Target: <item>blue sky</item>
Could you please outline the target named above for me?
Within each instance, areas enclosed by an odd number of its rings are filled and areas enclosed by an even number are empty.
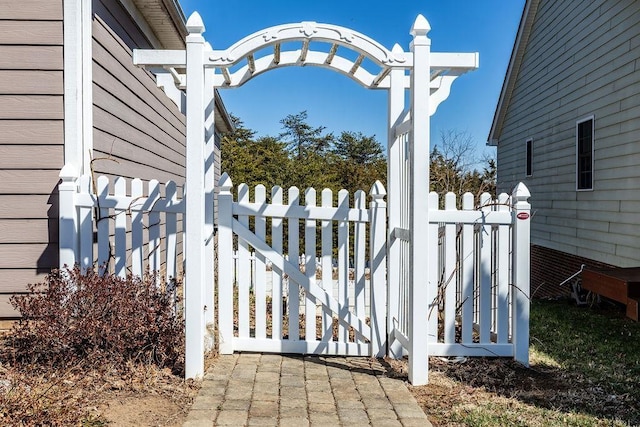
[[[194,11],[201,13],[206,29],[205,38],[216,49],[223,49],[252,33],[271,26],[304,21],[315,21],[348,27],[372,38],[390,49],[397,42],[408,52],[411,39],[409,31],[418,14],[424,14],[431,26],[432,52],[480,52],[480,69],[457,78],[453,85],[450,97],[442,103],[432,118],[431,144],[437,143],[441,131],[467,131],[476,143],[478,156],[494,150],[485,146],[525,0],[432,0],[346,1],[342,0],[298,1],[263,1],[243,0],[235,1],[179,0],[187,17]],[[229,111],[242,119],[247,127],[257,131],[259,135],[278,135],[281,130],[280,119],[307,109],[309,124],[324,127],[338,135],[342,130],[357,131],[374,136],[386,146],[387,91],[365,89],[350,79],[335,72],[314,67],[288,67],[261,74],[240,88],[220,90],[221,95]]]

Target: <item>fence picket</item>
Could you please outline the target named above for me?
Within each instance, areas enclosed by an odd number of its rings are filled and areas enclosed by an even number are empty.
[[[160,229],[161,219],[159,210],[151,210],[148,214],[148,230],[149,242],[148,246],[149,250],[148,261],[149,271],[154,277],[157,285],[159,277],[158,276],[161,264]],[[148,182],[149,194],[147,202],[149,210],[157,203],[160,198],[160,186],[158,180],[152,180]]]
[[[479,325],[480,333],[480,343],[491,343],[492,295],[491,261],[493,249],[492,228],[490,225],[481,225],[479,230],[480,234],[479,238],[481,242],[480,257],[479,309],[480,313]],[[490,212],[492,209],[491,202],[491,198],[489,194],[483,193],[480,198],[480,204],[482,212]]]
[[[114,267],[114,271],[117,276],[122,278],[126,277],[127,232],[127,212],[124,210],[115,210],[114,213],[115,218],[114,253],[115,258]],[[126,181],[122,176],[115,179],[114,188],[114,195],[117,197],[126,197]]]
[[[439,295],[438,290],[439,276],[438,268],[439,263],[428,260],[424,260],[430,264],[429,265],[427,281],[428,293],[429,302],[427,301],[428,307],[427,330],[427,336],[428,342],[438,342]],[[428,232],[427,239],[431,242],[438,242],[439,227],[438,223],[430,223],[428,226]],[[428,205],[430,210],[438,210],[439,204],[439,197],[437,193],[431,192],[428,198]],[[438,248],[434,248],[434,255],[438,254]],[[408,299],[408,294],[405,298]]]
[[[234,314],[234,277],[233,260],[232,256],[233,252],[233,231],[232,227],[233,215],[233,196],[231,192],[233,183],[227,173],[224,173],[220,179],[219,183],[220,191],[218,197],[219,208],[218,235],[218,243],[219,247],[218,256],[218,297],[219,345],[221,354],[232,354],[234,350],[233,346]]]
[[[444,343],[451,343],[455,342],[456,311],[457,307],[456,297],[457,291],[456,240],[457,227],[455,223],[448,223],[445,225],[444,254],[445,258],[444,263],[444,273],[441,279],[443,281],[441,291],[444,295],[444,307],[445,311],[444,316]],[[445,195],[445,211],[456,211],[456,195],[450,192]]]
[[[342,308],[342,312],[338,314],[342,319],[345,315],[344,311],[348,310],[349,304],[348,294],[349,272],[349,223],[346,221],[338,221],[338,301]],[[348,209],[349,205],[349,195],[348,191],[343,189],[338,192],[338,209]],[[348,331],[343,324],[339,324],[338,338],[346,342],[349,341],[349,336]]]
[[[386,192],[381,182],[376,180],[370,191],[371,196],[370,209],[369,235],[370,285],[369,297],[370,305],[370,314],[371,336],[370,342],[371,356],[376,357],[384,357],[387,338],[386,321],[387,293],[386,267],[387,256],[386,245],[387,225],[386,221],[387,213],[385,198]]]
[[[498,285],[497,300],[497,343],[507,343],[509,339],[509,274],[510,270],[509,261],[509,249],[510,225],[498,225],[497,259],[496,273]],[[503,193],[498,196],[498,211],[509,211],[508,201],[509,203],[509,196]]]
[[[460,256],[462,279],[461,303],[462,307],[461,311],[462,325],[461,338],[463,343],[468,343],[472,342],[473,335],[474,307],[474,225],[470,223],[464,223],[462,226],[462,252]],[[474,197],[470,192],[463,195],[462,209],[469,211],[474,210]]]
[[[250,336],[250,300],[249,296],[250,290],[250,284],[251,266],[249,258],[250,254],[247,242],[243,241],[242,239],[238,239],[238,265],[237,278],[238,284],[238,336],[245,338]],[[245,184],[238,185],[238,201],[242,203],[249,203],[249,187]],[[242,215],[238,215],[238,222],[248,228],[249,226],[249,217]]]
[[[333,242],[333,222],[325,220],[321,222],[322,229],[321,234],[322,246],[321,250],[322,262],[321,266],[322,270],[322,288],[333,295],[333,269],[332,258],[333,254],[332,250]],[[329,341],[333,334],[332,323],[332,314],[323,306],[322,327],[322,341]],[[322,203],[322,207],[333,207],[333,191],[325,188],[321,193]]]
[[[289,339],[295,341],[299,340],[299,295],[299,285],[293,281],[289,279],[288,300],[288,306],[289,316],[288,329]],[[288,218],[288,251],[289,261],[299,266],[298,260],[299,260],[299,219]],[[299,189],[296,187],[290,187],[288,193],[288,206],[297,206],[300,204],[299,199]]]
[[[282,307],[283,298],[282,285],[282,273],[277,269],[272,268],[272,337],[276,339],[282,339],[283,314]],[[272,248],[279,253],[283,253],[283,222],[282,218],[272,217]],[[271,200],[272,204],[282,205],[283,201],[283,191],[281,187],[277,186],[272,188],[272,196]]]
[[[177,275],[177,214],[174,212],[166,212],[165,214],[166,228],[166,277],[169,283],[174,283]],[[176,183],[172,181],[167,181],[165,188],[165,197],[170,204],[174,204],[177,203],[177,190]],[[175,293],[175,289],[170,290]]]
[[[110,210],[101,205],[101,200],[105,200],[109,193],[109,179],[105,176],[100,176],[97,180],[97,202],[98,207],[97,211],[98,215],[97,222],[98,250],[98,256],[97,263],[99,274],[103,275],[109,271],[110,248],[109,233],[109,216]]]
[[[355,315],[363,317],[366,315],[365,310],[365,265],[366,243],[366,224],[361,222],[354,225],[354,288],[354,301]],[[354,193],[355,208],[365,210],[366,208],[366,195],[364,191],[359,190]]]
[[[144,203],[141,199],[143,196],[143,184],[141,180],[136,178],[131,182],[131,193],[132,199],[130,207],[132,211],[131,236],[132,245],[131,258],[132,274],[138,276],[142,276],[144,270],[143,237],[143,220],[144,212],[139,207]]]
[[[79,219],[80,241],[79,249],[80,255],[79,266],[80,264],[81,271],[85,271],[93,267],[93,226],[92,207],[85,206],[81,206],[79,210]],[[93,188],[90,176],[86,175],[81,177],[80,184],[81,191],[92,196],[93,192]]]
[[[257,251],[255,254],[255,288],[254,292],[255,298],[255,334],[256,338],[266,338],[266,320],[267,316],[266,309],[266,278],[265,257]],[[266,237],[266,219],[262,216],[255,216],[255,230],[256,236],[264,240]],[[266,190],[264,185],[258,185],[255,189],[255,202],[261,204],[266,204]]]
[[[316,221],[308,219],[305,222],[305,275],[312,281],[316,282]],[[308,341],[316,341],[316,300],[305,291],[305,339]],[[312,188],[308,188],[305,192],[305,205],[308,207],[314,207],[317,205],[316,196],[316,190]]]

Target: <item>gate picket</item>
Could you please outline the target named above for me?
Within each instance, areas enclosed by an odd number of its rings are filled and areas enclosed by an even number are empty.
[[[279,270],[272,268],[272,338],[277,339],[282,339],[283,314],[282,309],[283,294],[282,289],[282,274]],[[275,252],[283,253],[283,222],[282,218],[272,217],[272,246]],[[272,204],[277,205],[282,205],[283,201],[283,192],[281,187],[277,186],[272,188]]]
[[[315,219],[307,219],[305,222],[305,274],[310,281],[316,282],[316,223]],[[315,301],[308,292],[305,292],[305,338],[307,341],[316,340],[316,305]],[[308,207],[316,207],[316,191],[312,188],[308,188],[305,193],[305,205]]]
[[[333,294],[333,266],[332,262],[333,236],[332,221],[326,220],[322,222],[322,236],[321,234],[322,244],[321,252],[322,258],[322,287],[328,293]],[[332,314],[323,305],[322,312],[323,313],[322,320],[322,341],[329,341],[332,336],[333,328]],[[333,203],[333,192],[329,189],[322,190],[322,207],[331,208]]]
[[[299,288],[296,283],[289,280],[288,299],[288,308],[289,316],[288,329],[289,339],[295,341],[299,340]],[[288,218],[288,250],[289,262],[299,267],[299,220],[296,218]],[[299,206],[299,191],[297,187],[290,187],[288,194],[288,206],[294,205]]]
[[[247,242],[238,239],[238,269],[237,273],[238,279],[238,332],[240,337],[249,337],[250,324],[249,323],[250,300],[249,298],[251,269],[250,258],[250,254]],[[249,203],[249,187],[245,184],[238,185],[238,201],[242,203]],[[242,215],[238,215],[238,222],[248,228],[249,222],[248,216]]]
[[[349,247],[348,243],[349,231],[349,225],[347,221],[338,221],[338,301],[341,306],[348,308],[348,295],[349,267]],[[344,190],[340,190],[338,194],[338,209],[344,209],[348,208],[349,196],[348,191]],[[348,330],[341,323],[338,328],[338,335],[340,340],[349,341]],[[339,313],[339,316],[342,317],[344,313]]]
[[[356,223],[354,228],[354,302],[355,312],[357,316],[365,316],[365,265],[366,243],[366,224],[362,223]],[[364,210],[366,207],[366,195],[363,190],[358,190],[355,194],[355,208]]]
[[[257,251],[255,257],[255,288],[254,292],[255,298],[255,338],[266,338],[266,320],[267,316],[266,307],[266,274],[265,257]],[[255,233],[258,238],[266,239],[266,221],[264,217],[257,216],[255,219]],[[255,202],[263,205],[266,201],[266,190],[264,185],[258,185],[255,189]]]

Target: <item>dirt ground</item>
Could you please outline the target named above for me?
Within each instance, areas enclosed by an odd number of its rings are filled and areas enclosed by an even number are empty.
[[[184,407],[179,405],[175,400],[167,396],[143,393],[121,392],[123,393],[116,393],[112,396],[98,408],[98,411],[111,426],[131,427],[146,426],[165,426],[169,427],[178,426],[182,426],[186,418],[187,412]]]

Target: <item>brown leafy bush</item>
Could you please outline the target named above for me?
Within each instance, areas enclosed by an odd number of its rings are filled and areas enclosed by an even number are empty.
[[[173,294],[154,283],[153,277],[147,274],[144,278],[129,276],[123,279],[111,274],[99,275],[95,270],[88,270],[84,274],[77,268],[57,271],[48,275],[44,283],[29,285],[29,294],[12,297],[12,303],[23,317],[14,327],[11,343],[16,361],[52,366],[69,366],[82,359],[88,366],[95,367],[104,362],[121,364],[129,361],[147,363],[174,369],[181,367],[184,353],[184,328],[182,319],[175,314]]]

